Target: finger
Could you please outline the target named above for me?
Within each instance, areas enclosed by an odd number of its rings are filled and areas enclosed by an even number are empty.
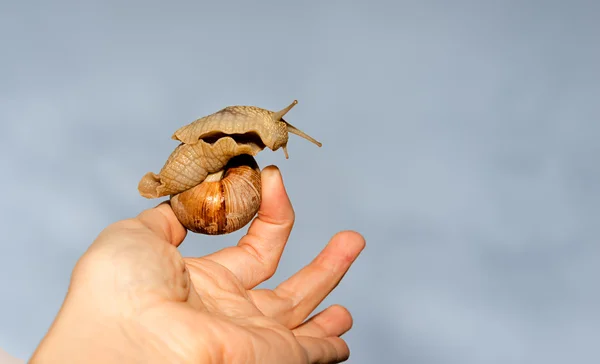
[[[299,336],[307,336],[321,338],[340,336],[342,335],[351,329],[353,322],[350,312],[342,306],[338,305],[333,305],[313,317],[293,330],[294,335]]]
[[[158,206],[143,211],[134,219],[140,222],[154,233],[171,244],[177,247],[181,244],[187,235],[187,231],[178,220],[173,211],[168,201],[160,203]]]
[[[339,283],[365,246],[365,240],[359,233],[352,231],[343,231],[333,236],[329,243],[313,261],[273,290],[271,294],[265,291],[251,292],[259,309],[266,315],[274,318],[287,328],[294,328],[304,321],[309,314],[324,300]]]
[[[339,337],[317,338],[305,336],[298,336],[297,339],[300,344],[305,350],[307,354],[309,363],[339,363],[347,360],[350,354],[349,349],[345,341]]]
[[[235,247],[229,247],[204,257],[224,266],[232,272],[246,289],[251,289],[272,276],[276,270],[293,225],[295,215],[280,173],[277,167],[271,166],[265,168],[262,172],[262,201],[257,216],[250,225],[248,232]]]

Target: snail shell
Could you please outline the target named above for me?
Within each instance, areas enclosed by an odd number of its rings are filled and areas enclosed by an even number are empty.
[[[283,116],[298,103],[295,99],[291,104],[282,110],[276,112],[252,106],[229,106],[213,114],[201,118],[177,130],[171,138],[181,142],[171,154],[158,174],[150,172],[143,176],[138,185],[139,194],[146,198],[156,198],[169,195],[173,210],[181,223],[190,231],[211,235],[231,233],[243,227],[257,214],[261,201],[261,189],[260,170],[254,158],[258,152],[267,147],[272,150],[283,149],[286,159],[290,158],[287,150],[288,132],[303,137],[321,148],[322,144],[284,120]]]

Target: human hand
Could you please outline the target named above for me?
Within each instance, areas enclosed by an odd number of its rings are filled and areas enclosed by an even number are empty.
[[[166,202],[135,217],[115,223],[105,229],[76,264],[67,296],[54,322],[29,363],[117,362],[164,363],[339,363],[349,358],[349,348],[341,336],[352,327],[352,316],[343,306],[334,305],[306,320],[310,314],[337,285],[364,247],[366,242],[358,233],[350,231],[338,233],[312,262],[273,290],[254,288],[274,275],[294,222],[294,213],[277,167],[267,167],[262,171],[263,197],[258,216],[251,224],[247,233],[235,247],[229,247],[200,258],[182,258],[177,248],[184,240],[186,232]]]

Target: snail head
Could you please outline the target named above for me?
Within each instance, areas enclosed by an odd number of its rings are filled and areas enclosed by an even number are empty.
[[[290,133],[297,135],[311,142],[321,148],[322,144],[307,134],[295,127],[282,118],[299,102],[295,99],[290,105],[280,111],[274,112],[272,116],[274,121],[280,125],[283,130],[284,137],[276,141],[273,147],[274,151],[275,150],[281,147],[283,149],[286,159],[290,158],[289,157],[287,149],[287,145],[288,139],[287,135]]]

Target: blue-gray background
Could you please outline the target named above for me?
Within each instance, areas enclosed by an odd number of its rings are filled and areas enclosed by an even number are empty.
[[[2,1],[0,11],[0,142],[3,201],[0,223],[3,235],[1,265],[0,346],[17,357],[28,359],[60,306],[74,263],[103,227],[158,203],[140,198],[135,187],[144,172],[157,171],[176,144],[169,136],[179,127],[228,105],[243,104],[278,110],[298,98],[299,102],[287,119],[325,144],[322,149],[291,135],[290,160],[268,150],[258,156],[260,165],[276,164],[281,168],[297,213],[297,222],[277,276],[268,285],[276,284],[308,262],[337,230],[354,229],[365,235],[368,248],[325,304],[344,303],[355,316],[355,328],[345,336],[351,347],[353,363],[587,363],[600,360],[600,264],[600,174],[598,167],[600,127],[600,5],[591,1],[265,1],[261,2],[139,1],[96,1]],[[184,255],[200,255],[236,242],[243,232],[215,239],[191,234],[182,248]]]

